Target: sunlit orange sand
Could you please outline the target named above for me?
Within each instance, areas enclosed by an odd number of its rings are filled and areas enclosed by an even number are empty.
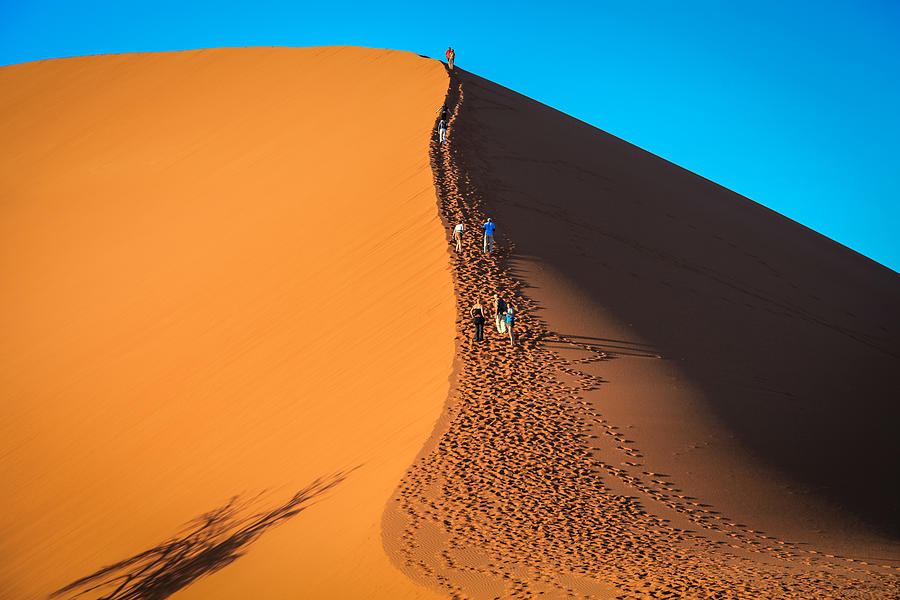
[[[0,237],[3,278],[0,449],[0,597],[177,598],[896,598],[900,593],[896,473],[900,471],[892,377],[900,365],[900,277],[888,270],[745,199],[569,117],[459,69],[450,74],[436,61],[403,52],[342,47],[229,49],[52,60],[0,68]],[[500,292],[518,308],[516,347],[488,325],[485,343],[472,341],[467,308]],[[498,220],[497,251],[489,259],[480,250],[479,227],[488,215]],[[439,145],[434,131],[437,109],[446,101],[452,112],[448,144]],[[463,253],[448,252],[448,227],[467,224]]]
[[[152,547],[177,533],[182,523],[226,504],[232,495],[273,492],[259,507],[270,508],[321,476],[359,467],[311,508],[260,537],[242,559],[185,590],[184,596],[209,598],[370,597],[374,586],[385,597],[428,597],[428,592],[394,569],[382,549],[380,523],[385,502],[431,431],[446,399],[453,358],[453,295],[427,152],[434,113],[447,89],[447,74],[440,64],[408,53],[345,48],[291,50],[258,48],[52,60],[0,69],[2,160],[2,378],[0,590],[9,598],[41,598],[78,578]]]

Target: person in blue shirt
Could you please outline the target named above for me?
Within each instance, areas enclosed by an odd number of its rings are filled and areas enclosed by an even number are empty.
[[[514,325],[515,319],[515,315],[513,307],[509,304],[505,317],[506,325],[507,331],[508,329],[511,345],[511,346],[515,346]]]
[[[493,236],[496,226],[493,222],[491,218],[488,218],[486,222],[482,225],[485,232],[484,243],[484,252],[489,255],[491,254],[493,248],[494,242]]]

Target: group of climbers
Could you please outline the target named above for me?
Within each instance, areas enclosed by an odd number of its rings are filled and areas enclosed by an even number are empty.
[[[498,333],[503,334],[508,334],[511,345],[515,345],[514,325],[515,321],[515,309],[496,293],[492,305],[495,326]],[[484,325],[486,321],[485,310],[478,298],[469,311],[475,330],[475,341],[484,341]],[[481,226],[484,233],[483,242],[483,253],[490,257],[494,248],[494,233],[497,227],[493,220],[490,216]],[[439,115],[438,131],[440,144],[444,144],[447,139],[450,112],[445,103],[438,111]],[[453,229],[453,240],[456,252],[461,254],[463,247],[463,238],[465,230],[465,224],[459,221]],[[452,47],[447,49],[446,53],[448,69],[452,71],[455,57],[455,53]]]
[[[515,309],[510,305],[499,295],[495,294],[492,307],[494,316],[495,326],[498,333],[503,334],[508,333],[511,345],[515,346],[515,336],[514,332],[515,316]],[[483,333],[484,325],[486,320],[484,308],[481,303],[477,298],[474,304],[469,311],[472,318],[475,329],[475,341],[484,341]]]
[[[494,232],[496,229],[496,225],[490,216],[482,226],[484,232],[483,253],[490,256],[494,247]],[[453,233],[453,238],[456,252],[462,252],[462,240],[465,229],[465,224],[461,222],[456,224]]]
[[[512,306],[508,305],[503,298],[495,294],[493,308],[496,329],[500,334],[508,333],[511,345],[515,345],[515,339],[513,327],[515,320],[515,312]],[[483,325],[485,321],[484,311],[479,299],[477,299],[470,311],[475,327],[475,341],[483,341]],[[490,257],[494,244],[493,236],[496,226],[492,219],[488,218],[482,226],[484,233],[484,242],[483,246],[484,254]],[[462,247],[462,239],[465,228],[464,223],[458,223],[455,227],[453,233],[456,251],[461,253]]]

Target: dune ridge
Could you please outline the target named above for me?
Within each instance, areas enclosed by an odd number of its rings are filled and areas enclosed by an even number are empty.
[[[682,489],[683,472],[657,469],[632,436],[635,419],[623,407],[609,419],[604,391],[623,373],[608,367],[630,359],[633,377],[654,380],[653,364],[667,362],[658,345],[629,337],[566,334],[550,328],[547,320],[565,321],[558,312],[573,312],[573,299],[587,304],[582,313],[603,304],[570,284],[554,282],[541,245],[549,238],[540,229],[552,222],[535,216],[538,190],[549,191],[560,179],[556,173],[534,186],[508,178],[543,162],[578,172],[579,166],[543,157],[536,148],[518,144],[534,123],[525,99],[463,71],[454,70],[447,102],[453,109],[448,146],[432,141],[433,166],[445,228],[464,221],[469,235],[463,253],[452,258],[456,290],[459,364],[456,383],[443,421],[400,486],[385,519],[385,543],[399,569],[453,598],[548,597],[621,598],[697,597],[734,598],[890,598],[900,591],[896,545],[879,545],[888,555],[864,561],[868,548],[857,543],[854,554],[839,556],[750,527]],[[506,337],[489,330],[483,345],[473,341],[466,313],[476,297],[487,299],[497,291],[518,308],[518,347],[513,351]],[[489,214],[499,222],[501,242],[492,259],[480,251],[480,225]],[[569,142],[554,127],[564,117],[551,114],[537,125],[536,140]],[[499,147],[517,153],[517,171],[504,171]],[[568,247],[552,258],[568,260],[580,249]],[[531,235],[527,253],[517,241],[523,230]],[[752,523],[772,524],[772,515],[762,512]],[[565,273],[578,283],[592,272]],[[624,159],[638,162],[623,143],[614,150],[630,152]],[[666,398],[666,389],[652,386],[651,392]],[[871,347],[868,336],[852,336]],[[538,302],[532,297],[551,285]]]
[[[657,471],[678,475],[693,491],[743,522],[763,518],[767,532],[822,547],[830,553],[896,558],[898,507],[895,502],[900,454],[889,424],[900,417],[900,406],[890,400],[900,346],[900,325],[895,308],[900,302],[900,278],[894,272],[766,208],[605,133],[476,76],[469,74],[470,112],[479,134],[471,138],[483,189],[489,192],[495,213],[514,234],[519,252],[514,265],[526,277],[552,330],[591,338],[623,357],[593,370],[616,382],[588,398],[610,417],[629,426]],[[645,347],[666,358],[661,361],[624,360],[627,348]]]

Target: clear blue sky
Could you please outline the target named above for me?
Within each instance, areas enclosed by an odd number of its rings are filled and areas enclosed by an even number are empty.
[[[530,2],[296,2],[259,0],[253,2],[0,0],[0,64],[76,55],[231,46],[277,45],[282,46],[355,45],[408,50],[438,58],[453,44],[459,66],[564,111],[770,207],[900,272],[900,0],[760,0],[740,4],[711,0],[657,1]]]

